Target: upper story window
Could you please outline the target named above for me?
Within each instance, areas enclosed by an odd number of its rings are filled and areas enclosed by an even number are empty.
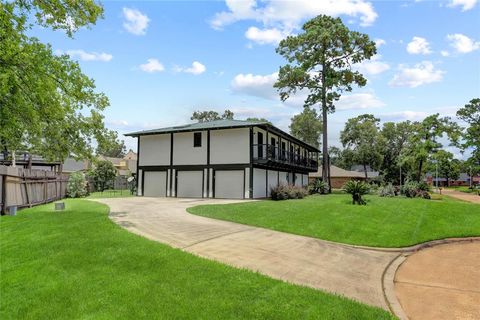
[[[196,147],[201,147],[202,145],[202,133],[200,132],[195,132],[194,135],[194,141],[193,146]]]

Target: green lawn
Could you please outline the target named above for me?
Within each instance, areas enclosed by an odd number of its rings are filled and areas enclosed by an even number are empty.
[[[67,211],[55,212],[51,204],[21,211],[14,217],[6,216],[0,217],[0,319],[239,319],[391,319],[391,315],[385,311],[330,294],[304,287],[293,285],[248,271],[234,268],[198,257],[130,233],[111,222],[107,216],[108,208],[101,204],[84,200],[66,200]]]
[[[400,197],[386,198],[371,195],[365,197],[368,203],[366,206],[351,205],[351,195],[332,194],[323,196],[311,196],[301,200],[273,201],[269,200],[245,203],[221,205],[207,205],[188,208],[189,213],[246,224],[343,243],[381,247],[399,247],[413,245],[431,240],[449,237],[480,236],[480,205],[455,200],[445,196],[442,201],[435,200],[413,199]]]
[[[129,197],[135,196],[130,193],[130,190],[106,190],[102,192],[94,192],[90,194],[87,198],[91,199],[110,198]]]
[[[467,186],[455,186],[453,187],[449,187],[446,189],[451,189],[462,192],[467,193],[477,193],[477,190],[475,189],[471,189]]]

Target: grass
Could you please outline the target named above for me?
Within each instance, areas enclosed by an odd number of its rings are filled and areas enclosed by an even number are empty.
[[[467,193],[477,193],[478,191],[478,189],[471,189],[467,186],[452,186],[454,187],[449,187],[446,189],[451,189],[462,192]]]
[[[86,198],[90,199],[109,198],[131,197],[135,195],[130,194],[130,190],[106,190],[102,192],[93,192]]]
[[[424,200],[419,198],[413,199],[400,197],[390,198],[384,198],[372,195],[366,196],[367,206],[351,205],[351,196],[333,194],[324,196],[311,196],[301,200],[273,201],[269,200],[236,204],[196,206],[188,209],[189,213],[256,226],[343,243],[379,247],[399,247],[408,246],[432,240],[450,237],[480,236],[480,205],[456,200],[445,196],[441,201]]]
[[[238,269],[212,261],[204,259],[130,233],[107,219],[108,207],[90,200],[66,200],[66,212],[55,212],[50,204],[20,211],[16,217],[4,216],[0,218],[0,293],[0,319],[7,319],[343,319],[392,319],[392,315],[383,310],[358,303],[348,299],[309,288],[293,285],[245,270]]]

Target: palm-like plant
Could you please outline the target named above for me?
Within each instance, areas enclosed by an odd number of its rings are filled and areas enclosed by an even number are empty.
[[[344,184],[342,189],[347,193],[351,194],[352,196],[352,203],[355,204],[364,205],[367,203],[362,199],[362,195],[368,194],[369,190],[370,189],[368,184],[361,181],[353,180],[349,180]]]

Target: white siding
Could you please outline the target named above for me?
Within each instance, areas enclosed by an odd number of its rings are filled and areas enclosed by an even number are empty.
[[[268,181],[267,196],[270,196],[271,192],[270,192],[272,187],[273,188],[277,186],[278,184],[278,180],[279,176],[278,175],[278,171],[274,171],[270,170],[268,172]]]
[[[287,179],[287,172],[279,172],[279,184],[282,185],[288,185],[289,183]]]
[[[224,164],[247,163],[249,162],[249,128],[238,128],[240,129],[217,130],[210,130],[210,164]]]
[[[173,140],[173,165],[190,165],[207,164],[207,132],[202,130],[202,143],[201,147],[194,147],[194,132],[189,132],[175,133]]]
[[[266,171],[267,170],[254,168],[253,171],[253,197],[256,198],[262,198],[266,197]]]
[[[295,174],[295,186],[301,187],[302,185],[302,174],[296,173]]]
[[[250,198],[250,168],[245,168],[245,198]]]
[[[304,187],[308,186],[308,176],[309,175],[305,174],[303,176],[303,185]]]
[[[170,165],[170,134],[162,134],[160,135],[146,135],[140,137],[140,146],[139,165]]]
[[[143,195],[142,182],[142,171],[140,168],[138,171],[138,177],[137,194],[138,196],[142,196]]]

